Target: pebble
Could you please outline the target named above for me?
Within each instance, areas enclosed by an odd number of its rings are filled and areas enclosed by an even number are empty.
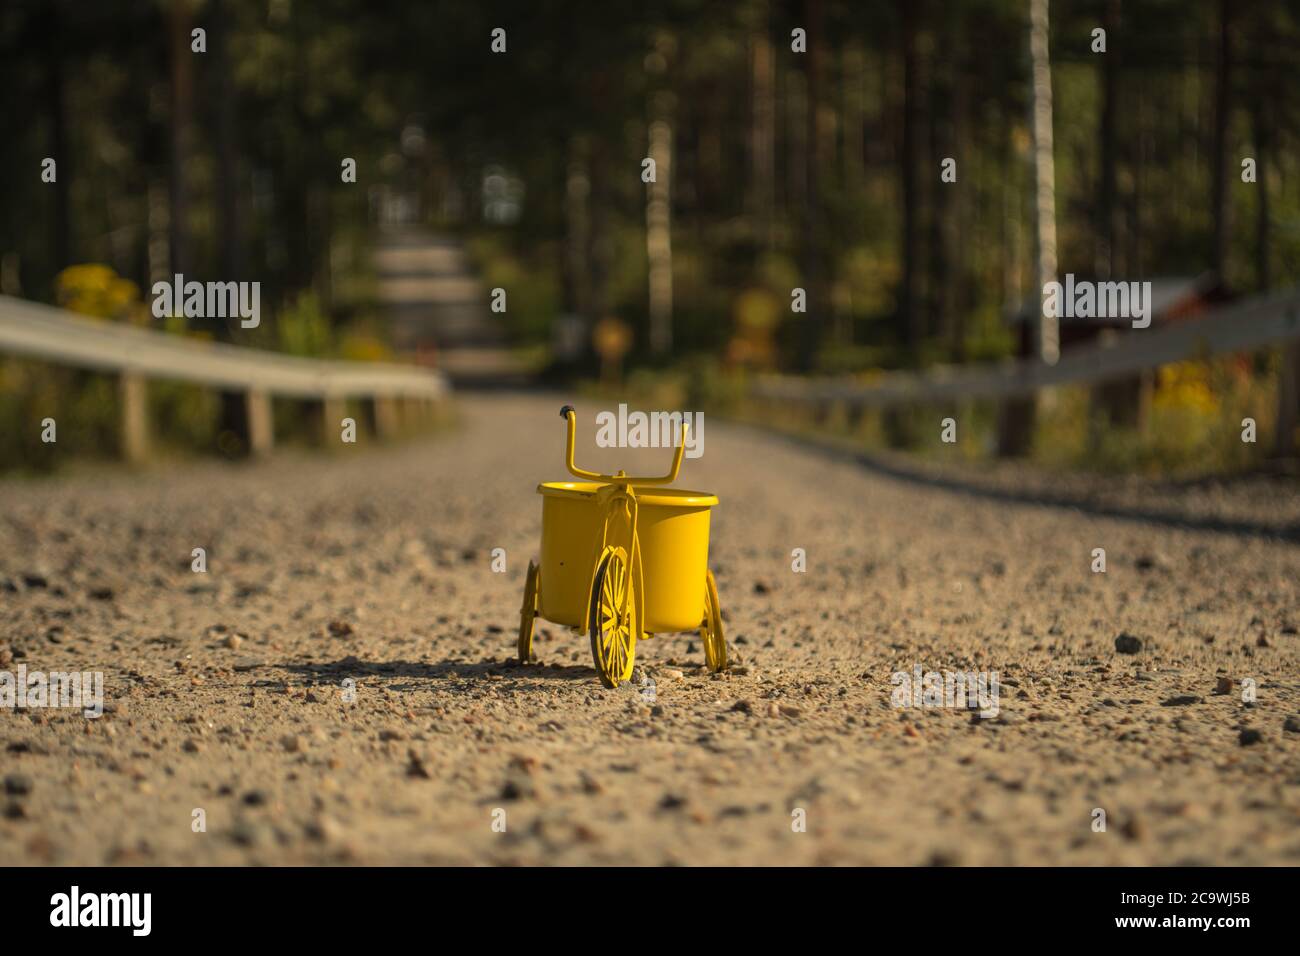
[[[235,650],[239,649],[242,644],[242,639],[238,633],[230,633],[224,640],[224,646],[229,649]]]
[[[343,833],[342,827],[332,818],[325,816],[321,816],[309,822],[304,826],[304,831],[308,838],[318,842],[328,843],[339,840]]]
[[[1239,744],[1244,747],[1253,745],[1263,741],[1263,735],[1259,730],[1252,728],[1245,728],[1240,731],[1239,738]]]
[[[735,704],[729,709],[734,712],[752,713],[753,708],[752,703],[748,700],[743,699],[735,702]]]
[[[269,828],[246,821],[241,821],[230,830],[230,838],[236,843],[242,846],[253,847],[267,842],[270,833]]]
[[[1168,698],[1161,702],[1162,706],[1186,706],[1201,703],[1203,698],[1192,695],[1182,695]]]
[[[33,787],[32,779],[25,774],[17,773],[12,773],[5,776],[4,781],[4,787],[5,793],[11,796],[24,796],[29,795]]]
[[[1143,643],[1141,639],[1125,632],[1115,638],[1115,647],[1117,652],[1127,654],[1135,654],[1140,653],[1143,647]]]
[[[661,678],[669,680],[681,680],[686,676],[682,670],[674,668],[661,668],[658,673]]]
[[[1234,679],[1224,676],[1220,676],[1217,681],[1214,693],[1221,696],[1229,694],[1233,691],[1235,684]]]
[[[408,764],[406,770],[407,776],[419,779],[431,779],[432,776],[427,767],[424,759],[416,750],[412,749],[408,751]]]
[[[295,734],[287,734],[281,737],[281,744],[285,751],[292,753],[299,753],[303,748],[302,738]]]
[[[1121,833],[1128,839],[1134,841],[1140,841],[1145,837],[1147,830],[1143,820],[1139,817],[1135,815],[1124,822],[1121,826]]]
[[[1286,731],[1296,733],[1300,733],[1300,717],[1293,716],[1286,718],[1283,724],[1283,729]]]

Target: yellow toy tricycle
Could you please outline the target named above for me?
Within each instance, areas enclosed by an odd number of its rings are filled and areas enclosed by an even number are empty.
[[[715,495],[664,487],[677,479],[685,448],[687,421],[683,421],[681,443],[676,446],[671,470],[666,476],[649,478],[597,474],[574,465],[576,413],[568,404],[560,410],[567,423],[566,469],[580,481],[543,482],[536,489],[543,497],[540,563],[529,562],[518,637],[519,660],[531,661],[535,617],[589,633],[595,665],[603,684],[612,688],[632,677],[636,640],[656,633],[700,629],[708,669],[719,672],[728,665],[716,583],[708,565],[710,507],[719,504]]]

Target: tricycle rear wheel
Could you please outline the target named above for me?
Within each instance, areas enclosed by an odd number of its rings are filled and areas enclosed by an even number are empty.
[[[700,629],[701,636],[704,646],[707,668],[714,673],[727,668],[727,653],[720,606],[715,578],[710,569],[706,573],[705,605],[704,616]]]
[[[537,605],[540,570],[536,563],[530,560],[527,572],[523,600],[520,613],[520,623],[517,644],[517,653],[521,663],[529,663],[532,659],[532,646]]]

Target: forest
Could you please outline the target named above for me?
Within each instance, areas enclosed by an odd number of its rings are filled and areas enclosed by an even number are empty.
[[[62,304],[100,316],[309,355],[387,356],[393,348],[368,262],[380,206],[400,196],[419,222],[463,240],[486,286],[509,288],[508,339],[558,376],[595,376],[598,364],[589,346],[567,366],[551,353],[557,317],[576,317],[587,330],[614,316],[631,337],[624,373],[632,384],[684,379],[698,402],[723,401],[735,375],[758,371],[859,374],[997,359],[1023,350],[1017,317],[1041,290],[1042,154],[1036,159],[1031,10],[1039,1],[658,0],[641,4],[536,2],[409,3],[350,0],[9,0],[0,11],[0,110],[5,128],[0,216],[0,294]],[[1293,285],[1300,270],[1300,2],[1057,0],[1045,22],[1055,274],[1116,281],[1185,280],[1216,302]],[[1155,396],[1188,460],[1203,456],[1244,408],[1268,410],[1280,356],[1270,353],[1159,371]],[[268,323],[197,328],[149,314],[147,289],[177,273],[200,280],[259,281]],[[0,365],[0,417],[11,423],[51,379],[9,359]],[[76,404],[87,376],[60,372],[58,402]],[[45,159],[57,158],[57,179],[42,181]],[[338,173],[352,159],[355,184]]]

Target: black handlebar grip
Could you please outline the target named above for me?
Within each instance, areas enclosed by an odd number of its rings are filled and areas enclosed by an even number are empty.
[[[567,419],[567,417],[571,412],[576,413],[576,409],[571,405],[565,404],[560,411],[560,416]]]

